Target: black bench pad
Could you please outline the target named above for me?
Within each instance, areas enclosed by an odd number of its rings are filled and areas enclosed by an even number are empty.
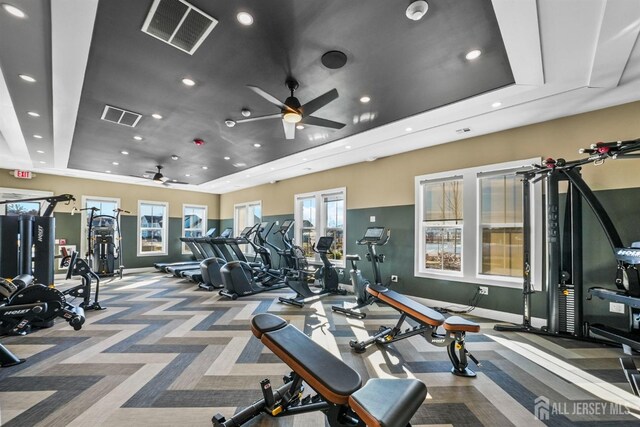
[[[295,372],[303,378],[311,387],[328,401],[337,404],[347,404],[350,395],[360,388],[362,383],[360,375],[354,370],[327,350],[312,340],[302,332],[292,325],[288,325],[268,331],[262,331],[261,341]],[[272,329],[278,326],[276,319],[283,320],[277,316],[269,314],[259,314],[252,319],[252,329],[267,328]]]
[[[384,287],[380,285],[368,285],[367,290],[370,294],[394,308],[404,313],[419,322],[433,326],[439,326],[444,323],[445,319],[442,314],[411,299],[397,292]]]
[[[283,328],[287,325],[287,322],[283,319],[275,315],[266,313],[262,313],[255,316],[251,319],[251,328],[254,335],[259,339],[261,338],[264,333]]]
[[[349,405],[369,427],[403,427],[408,424],[412,416],[422,404],[427,394],[427,388],[421,381],[414,379],[395,379],[371,379],[359,390],[349,397]]]

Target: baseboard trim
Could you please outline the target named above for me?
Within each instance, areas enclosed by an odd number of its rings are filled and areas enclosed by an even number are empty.
[[[507,323],[518,324],[522,324],[522,315],[478,307],[476,307],[471,313],[473,315]],[[412,298],[425,305],[431,307],[459,307],[463,310],[466,306],[460,304],[443,301],[412,296]],[[532,326],[538,328],[542,327],[546,325],[546,319],[533,317],[531,320]]]
[[[126,268],[126,266],[123,272],[123,275],[132,274],[136,274],[156,271],[155,267],[151,267],[131,268]],[[58,273],[54,275],[54,279],[57,281],[66,279],[66,272],[64,273]]]

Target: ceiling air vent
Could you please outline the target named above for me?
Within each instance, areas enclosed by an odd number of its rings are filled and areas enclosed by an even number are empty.
[[[105,105],[102,115],[101,119],[107,121],[126,126],[131,127],[135,127],[139,121],[142,115],[134,112],[132,112],[115,107],[107,105]]]
[[[143,26],[142,31],[171,45],[183,51],[192,55],[217,24],[218,21],[183,0],[154,0]]]

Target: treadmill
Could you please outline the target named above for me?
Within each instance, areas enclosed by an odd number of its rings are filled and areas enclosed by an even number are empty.
[[[154,265],[156,269],[163,272],[167,272],[167,268],[171,266],[186,265],[194,265],[195,261],[180,261],[182,262],[165,263],[155,263]],[[192,252],[193,256],[197,259],[204,256],[200,250],[193,245],[190,241],[191,238],[181,237],[180,240],[184,242],[189,248]],[[212,236],[216,233],[216,228],[212,228],[207,231],[206,236]]]

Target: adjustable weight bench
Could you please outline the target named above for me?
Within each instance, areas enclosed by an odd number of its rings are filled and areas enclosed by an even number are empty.
[[[447,352],[453,366],[451,372],[455,375],[469,377],[475,377],[476,373],[469,369],[467,357],[471,359],[478,367],[480,363],[465,349],[465,332],[479,332],[481,325],[458,316],[453,316],[446,319],[442,314],[411,299],[397,292],[378,284],[369,284],[366,291],[373,296],[401,313],[401,317],[393,328],[382,326],[376,334],[363,341],[350,341],[351,348],[358,353],[364,352],[367,347],[375,343],[380,344],[387,344],[416,335],[422,335],[430,343],[436,346],[447,346]],[[407,317],[419,323],[419,325],[402,332],[402,326]],[[446,333],[442,334],[437,333],[437,328],[442,326]]]
[[[409,421],[426,398],[427,388],[421,381],[414,379],[370,379],[363,387],[360,375],[341,360],[280,317],[264,313],[255,316],[251,321],[252,333],[268,348],[292,369],[291,375],[284,377],[284,385],[273,390],[268,378],[260,382],[264,398],[241,410],[228,420],[220,414],[215,415],[212,420],[214,427],[231,427],[240,426],[262,413],[275,417],[279,417],[321,410],[327,417],[328,425],[334,427],[359,426],[402,427],[410,425]],[[316,391],[316,395],[303,397],[303,381]]]

